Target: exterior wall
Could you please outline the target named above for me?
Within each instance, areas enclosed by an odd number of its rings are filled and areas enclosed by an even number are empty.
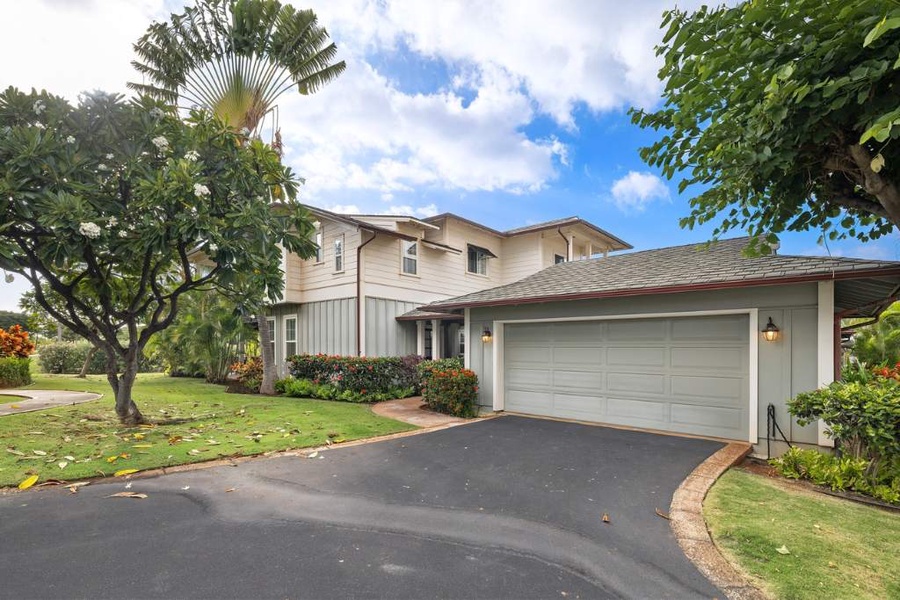
[[[284,317],[297,315],[297,353],[352,355],[356,355],[356,298],[344,298],[335,300],[298,304],[279,304],[270,309],[270,316],[276,317],[276,361],[280,374],[286,374],[284,367],[286,357],[284,351]]]
[[[379,298],[366,297],[365,306],[365,355],[382,357],[387,356],[402,356],[416,354],[416,323],[411,321],[397,321],[396,317],[416,308],[418,303]]]
[[[758,382],[757,443],[754,449],[757,454],[766,454],[767,405],[774,404],[777,421],[789,440],[802,444],[816,444],[817,428],[815,423],[802,428],[787,414],[786,401],[795,394],[817,388],[818,344],[817,321],[818,288],[816,283],[781,286],[761,287],[596,300],[575,301],[470,309],[470,332],[479,332],[486,326],[496,333],[492,344],[485,344],[475,337],[469,349],[471,367],[480,375],[479,403],[489,408],[493,403],[493,355],[502,340],[497,338],[494,320],[507,320],[584,317],[723,310],[758,309],[760,327],[771,317],[782,332],[776,342],[758,341]],[[772,454],[783,452],[784,445],[772,442]]]
[[[541,253],[541,233],[525,234],[503,239],[502,244],[503,259],[504,263],[503,283],[508,284],[522,279],[538,271],[543,268]]]
[[[294,254],[288,254],[285,268],[286,287],[284,299],[285,303],[315,302],[355,296],[356,270],[356,251],[360,241],[360,233],[355,227],[334,221],[322,220],[324,239],[324,255],[322,263],[317,263],[315,258],[304,260]],[[340,235],[344,236],[344,267],[342,272],[335,272],[335,262],[334,241]]]

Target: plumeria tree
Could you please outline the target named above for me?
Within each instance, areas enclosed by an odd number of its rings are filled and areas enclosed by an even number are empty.
[[[131,395],[140,356],[150,338],[173,323],[182,296],[191,290],[217,287],[259,306],[267,293],[276,294],[281,282],[279,245],[304,257],[314,252],[308,215],[295,200],[297,181],[270,147],[240,134],[209,113],[195,110],[185,119],[147,98],[126,102],[119,96],[96,93],[83,96],[76,107],[57,96],[8,88],[0,98],[0,268],[22,275],[33,286],[36,302],[54,318],[107,353],[107,377],[115,396],[116,411],[122,423],[135,424],[145,421]],[[274,188],[283,199],[276,207],[269,202]]]

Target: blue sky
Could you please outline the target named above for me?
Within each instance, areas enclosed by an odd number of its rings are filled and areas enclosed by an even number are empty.
[[[678,228],[678,219],[689,213],[690,192],[677,194],[677,182],[664,181],[641,161],[637,151],[656,137],[630,124],[628,107],[658,107],[661,84],[655,76],[660,62],[653,51],[661,36],[658,25],[662,11],[675,6],[671,0],[642,0],[638,3],[604,0],[425,2],[418,0],[310,0],[297,6],[313,8],[336,42],[349,68],[338,80],[314,96],[284,95],[279,102],[278,122],[286,144],[286,159],[306,183],[301,193],[305,202],[336,211],[425,215],[452,211],[500,230],[571,215],[579,215],[642,249],[708,240],[711,227],[688,231]],[[45,88],[74,100],[79,92],[91,88],[125,92],[125,82],[134,79],[131,44],[150,24],[184,5],[170,0],[0,0],[4,23],[13,24],[0,39],[0,55],[19,57],[4,64],[0,85]],[[866,245],[853,240],[829,244],[833,255],[900,260],[900,238],[896,234]],[[781,254],[826,254],[815,233],[783,235]],[[0,282],[0,309],[14,309],[24,284]],[[698,3],[678,2],[685,9]]]

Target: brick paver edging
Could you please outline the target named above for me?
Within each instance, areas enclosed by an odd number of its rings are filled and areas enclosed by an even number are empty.
[[[685,554],[706,577],[732,600],[764,600],[768,597],[737,571],[721,553],[711,538],[702,513],[702,504],[709,490],[718,478],[729,468],[743,459],[752,450],[746,443],[730,443],[703,462],[683,481],[674,494],[669,514],[671,526],[679,545]]]

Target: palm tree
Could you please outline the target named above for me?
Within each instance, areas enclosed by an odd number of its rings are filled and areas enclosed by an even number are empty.
[[[273,110],[277,98],[295,86],[304,95],[314,93],[340,75],[347,68],[344,61],[333,63],[337,50],[312,10],[299,10],[274,0],[198,0],[195,7],[186,7],[183,14],[172,14],[169,22],[154,23],[133,47],[139,59],[131,63],[145,78],[145,83],[128,83],[128,88],[183,108],[191,105],[209,109],[233,127],[257,135],[265,116]],[[275,367],[270,344],[271,334],[266,319],[259,315],[260,348],[265,371],[260,393],[274,394]]]

